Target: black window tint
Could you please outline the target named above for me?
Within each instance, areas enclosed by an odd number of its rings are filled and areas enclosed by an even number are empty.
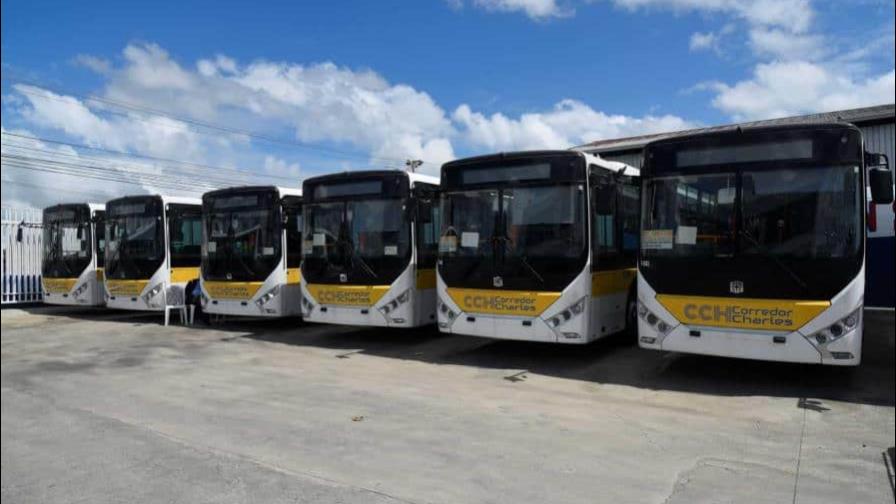
[[[201,261],[202,226],[200,206],[171,204],[168,208],[168,221],[170,256],[171,267],[184,267],[199,266]]]
[[[97,261],[96,265],[99,269],[104,267],[105,251],[105,223],[104,212],[96,212],[94,222],[95,236],[95,246],[97,257]]]
[[[592,187],[592,248],[595,259],[595,268],[600,270],[615,269],[618,265],[620,254],[620,248],[617,221],[617,183],[611,176],[603,176]]]
[[[427,185],[417,192],[417,228],[416,232],[417,246],[417,260],[419,268],[434,268],[437,256],[441,215],[434,187]],[[418,184],[419,189],[423,184]]]
[[[632,261],[636,260],[639,245],[640,229],[640,188],[633,181],[627,181],[619,185],[619,205],[621,233],[620,242],[623,256],[627,259]]]
[[[301,200],[295,197],[285,197],[283,206],[286,219],[286,242],[287,250],[286,258],[287,268],[296,268],[300,266],[302,257],[301,253],[303,226],[304,222],[302,217]]]

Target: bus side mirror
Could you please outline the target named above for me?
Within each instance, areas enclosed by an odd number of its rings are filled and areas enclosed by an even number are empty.
[[[888,204],[894,201],[893,185],[892,172],[886,168],[871,168],[869,171],[869,183],[871,191],[872,201],[876,204]]]
[[[84,229],[83,224],[78,224],[77,231],[76,235],[78,240],[83,240],[84,236]]]
[[[20,224],[21,226],[17,227],[16,237],[16,241],[18,242],[22,242],[23,240],[23,229]]]

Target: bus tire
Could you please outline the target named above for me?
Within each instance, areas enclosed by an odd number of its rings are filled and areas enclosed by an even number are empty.
[[[626,340],[637,343],[637,298],[634,289],[629,292],[626,304],[625,323],[625,330]]]

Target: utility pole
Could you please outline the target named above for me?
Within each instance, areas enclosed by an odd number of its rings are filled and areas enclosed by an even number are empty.
[[[415,172],[417,168],[423,164],[423,160],[416,160],[408,159],[405,164],[409,172]]]

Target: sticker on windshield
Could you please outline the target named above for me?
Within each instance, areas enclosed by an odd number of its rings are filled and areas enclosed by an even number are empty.
[[[642,231],[641,241],[642,249],[673,249],[674,240],[674,234],[672,229],[655,229],[653,230],[646,230]]]
[[[304,240],[302,243],[302,255],[310,255],[312,254],[313,242],[309,240]]]
[[[217,252],[216,251],[217,245],[215,241],[209,241],[207,244],[207,251],[211,253]]]
[[[461,236],[461,246],[467,248],[474,248],[478,247],[479,243],[479,232],[463,232]]]
[[[314,233],[313,236],[313,246],[325,246],[326,242],[326,235],[323,233]]]
[[[447,235],[441,237],[439,243],[439,252],[455,252],[457,249],[457,237],[454,235]]]
[[[397,256],[398,254],[398,247],[395,245],[386,245],[384,248],[384,255],[389,256]]]
[[[693,226],[678,226],[676,230],[675,243],[681,245],[695,245],[697,240],[697,227]]]
[[[274,248],[272,247],[263,247],[262,250],[262,255],[274,255]]]

